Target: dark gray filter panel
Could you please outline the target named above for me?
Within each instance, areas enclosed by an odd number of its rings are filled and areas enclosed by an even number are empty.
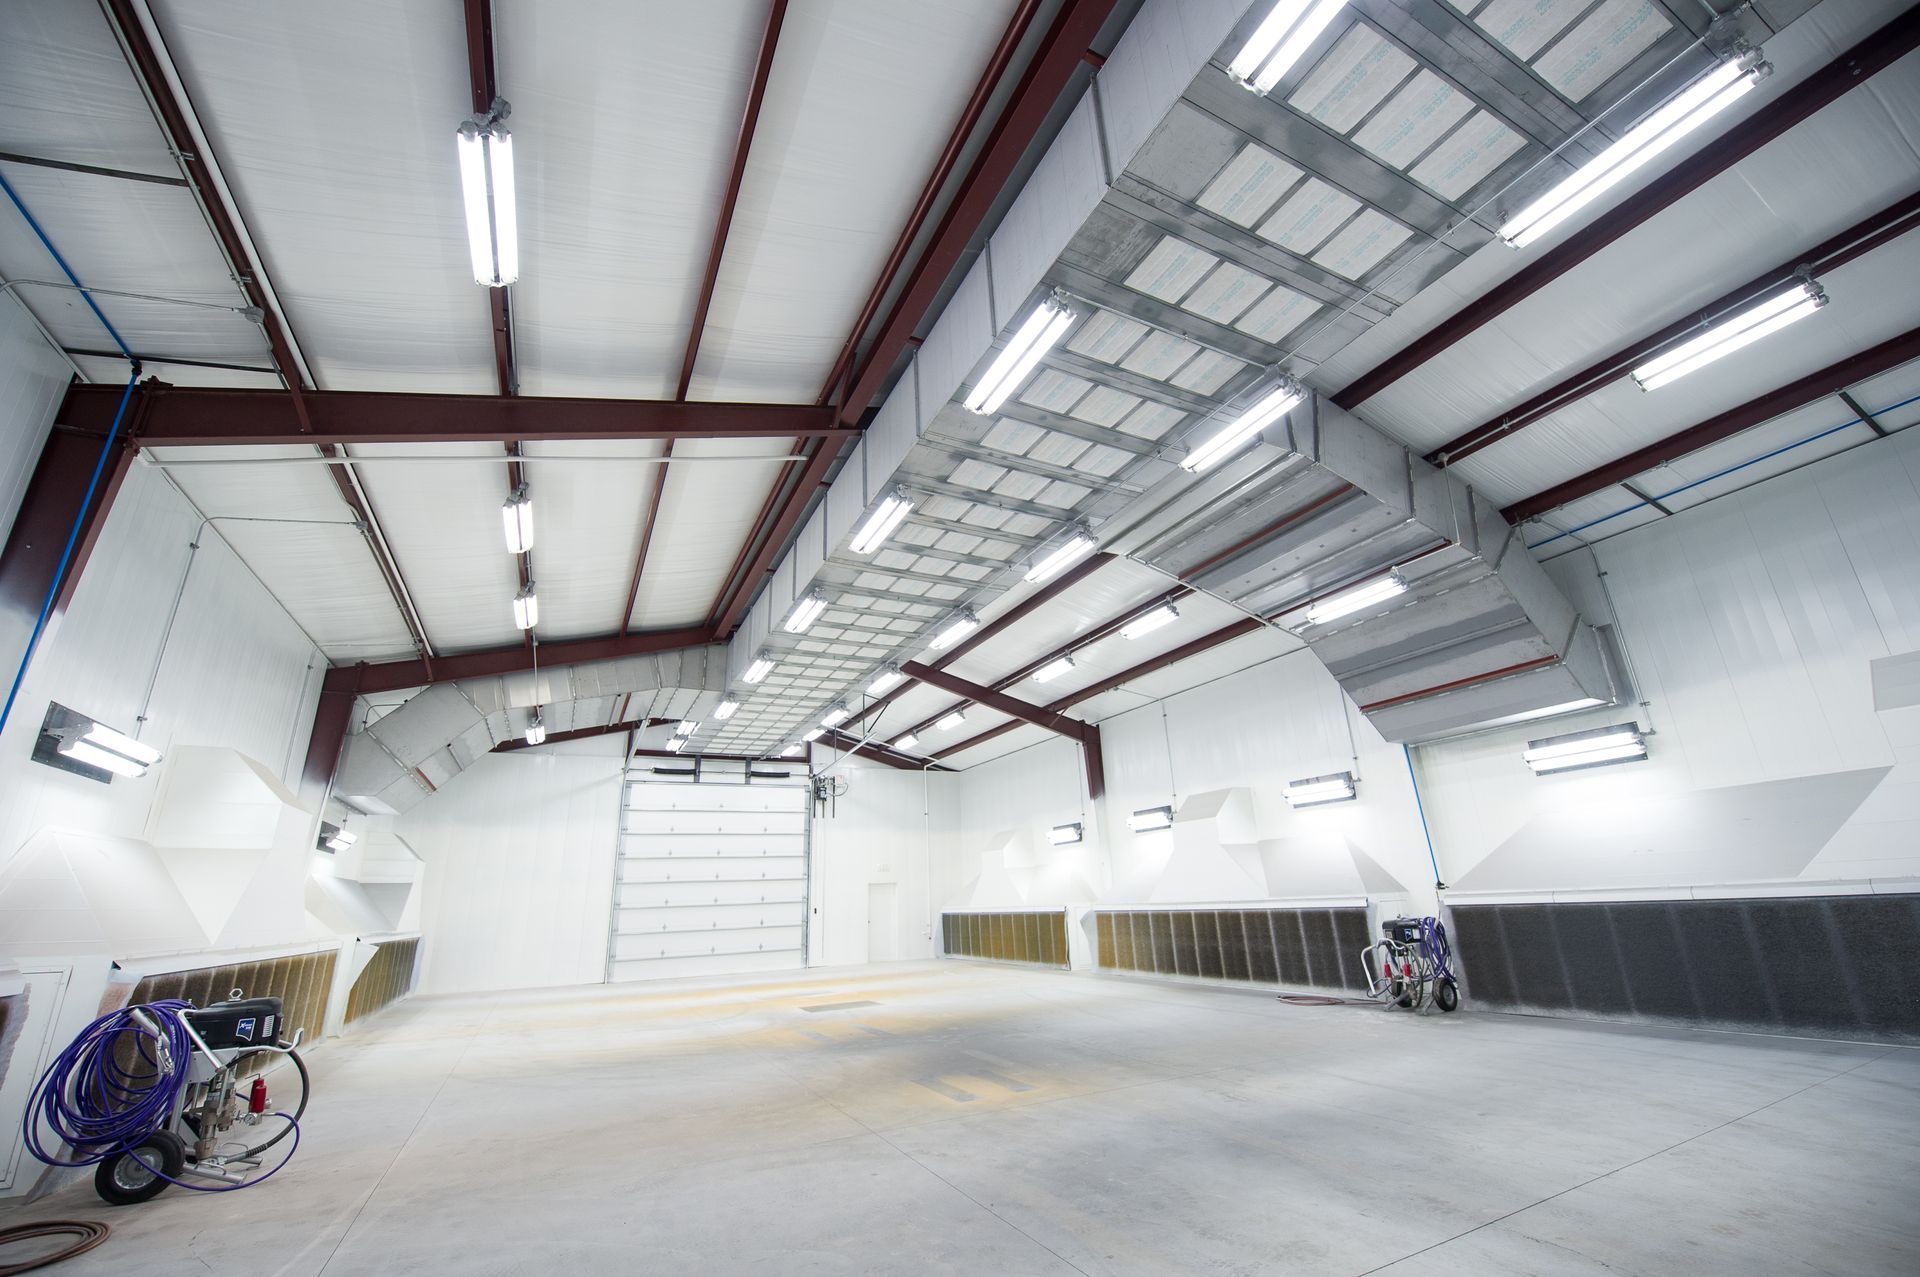
[[[1043,912],[943,914],[942,921],[943,952],[946,956],[969,957],[1061,967],[1069,965],[1065,912]],[[1111,950],[1112,931],[1103,925],[1098,932],[1098,942],[1103,955]]]
[[[1365,907],[1320,909],[1123,912],[1096,912],[1097,960],[1101,969],[1308,987],[1365,990],[1358,953],[1369,942]]]
[[[1920,1041],[1920,988],[1896,974],[1920,969],[1920,894],[1709,900],[1466,905],[1452,907],[1454,941],[1469,996],[1480,1005],[1495,1009],[1892,1041]]]

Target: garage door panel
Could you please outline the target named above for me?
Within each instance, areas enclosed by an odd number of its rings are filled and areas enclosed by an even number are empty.
[[[702,833],[630,833],[622,834],[621,855],[637,857],[749,857],[773,854],[795,856],[804,854],[805,834],[724,832]]]
[[[629,834],[646,835],[670,834],[739,837],[770,835],[805,836],[805,814],[800,812],[726,811],[689,810],[661,811],[629,808],[624,814],[623,831]]]
[[[667,957],[755,955],[796,951],[802,942],[802,929],[798,924],[787,927],[747,927],[675,932],[650,932],[616,936],[615,961]]]
[[[698,929],[709,930],[802,925],[802,903],[796,899],[789,903],[751,903],[732,905],[698,904],[689,907],[651,904],[621,908],[618,930],[623,934],[648,934],[688,930],[690,919],[698,918]]]
[[[704,881],[684,880],[667,883],[634,882],[624,881],[617,886],[616,907],[623,909],[650,907],[722,906],[781,903],[804,904],[803,884],[798,880],[753,878],[739,881],[711,880]]]

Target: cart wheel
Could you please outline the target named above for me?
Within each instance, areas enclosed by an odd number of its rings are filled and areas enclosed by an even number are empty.
[[[1458,1009],[1459,1003],[1459,995],[1457,985],[1454,981],[1442,979],[1436,983],[1434,994],[1435,1002],[1442,1011],[1450,1013]]]
[[[185,1146],[179,1137],[167,1131],[156,1131],[133,1149],[116,1154],[99,1164],[95,1178],[96,1191],[103,1201],[116,1206],[136,1204],[150,1200],[166,1188],[170,1177],[176,1178],[182,1173],[185,1163]],[[155,1166],[163,1174],[154,1174]]]

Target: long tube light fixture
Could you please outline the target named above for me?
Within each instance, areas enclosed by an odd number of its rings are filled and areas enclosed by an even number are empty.
[[[1123,638],[1129,640],[1135,639],[1158,630],[1178,619],[1179,613],[1174,605],[1168,604],[1153,609],[1129,622],[1121,628],[1120,633]]]
[[[964,712],[956,709],[938,720],[934,725],[938,730],[949,731],[953,730],[964,724],[966,720]]]
[[[1674,96],[1587,163],[1530,204],[1500,228],[1499,236],[1513,247],[1525,247],[1541,237],[1737,100],[1772,72],[1771,64],[1761,60],[1757,49],[1725,62]]]
[[[978,628],[980,623],[976,615],[970,610],[962,610],[935,636],[930,645],[933,650],[943,650],[952,646]]]
[[[1295,64],[1344,7],[1347,0],[1279,0],[1229,65],[1229,74],[1245,87],[1262,94],[1269,93]]]
[[[472,268],[476,283],[496,287],[512,284],[519,275],[516,202],[512,139],[503,122],[511,110],[506,100],[496,98],[488,112],[463,120],[457,131],[459,162]]]
[[[1170,828],[1173,823],[1173,809],[1170,804],[1157,807],[1133,811],[1129,817],[1129,826],[1132,831],[1137,833],[1158,831]]]
[[[683,720],[676,724],[674,731],[677,736],[690,736],[698,730],[701,724],[696,720]]]
[[[129,778],[136,778],[145,774],[148,769],[148,765],[93,744],[83,739],[66,742],[60,746],[58,752],[77,762]]]
[[[797,602],[783,623],[783,627],[788,633],[800,634],[809,629],[824,611],[827,605],[826,599],[817,593],[810,593]]]
[[[850,711],[844,706],[835,706],[824,714],[820,721],[821,727],[832,728],[847,720],[851,715]]]
[[[752,685],[761,683],[775,666],[775,662],[763,656],[756,656],[741,676],[743,683]]]
[[[888,667],[877,673],[867,687],[868,695],[876,697],[883,696],[906,681],[906,675],[894,668]]]
[[[716,720],[723,721],[731,718],[740,708],[739,702],[732,700],[724,700],[717,705],[713,712],[713,716]]]
[[[866,555],[874,553],[898,527],[913,507],[913,501],[897,488],[886,495],[856,532],[849,546],[851,553]]]
[[[1203,473],[1232,456],[1261,432],[1307,398],[1308,390],[1292,377],[1284,377],[1277,384],[1236,417],[1223,429],[1192,450],[1180,463],[1183,469],[1193,473]]]
[[[799,756],[803,749],[803,745],[798,743],[786,745],[779,753],[779,757],[788,758]]]
[[[1076,663],[1070,655],[1063,655],[1036,669],[1031,676],[1033,682],[1046,683],[1076,668]]]
[[[802,740],[806,743],[811,743],[821,738],[825,733],[825,729],[816,727],[803,735]]]
[[[526,744],[531,746],[542,744],[546,739],[548,733],[540,713],[536,712],[530,721],[525,731],[524,737]]]
[[[1356,796],[1355,778],[1349,770],[1326,775],[1290,781],[1284,792],[1285,799],[1293,809],[1353,800]]]
[[[973,413],[988,414],[995,412],[1024,381],[1041,359],[1058,341],[1077,316],[1062,294],[1056,293],[1041,303],[1019,327],[966,397],[963,405]]]
[[[1636,723],[1624,723],[1573,733],[1530,740],[1523,752],[1522,758],[1537,776],[1640,760],[1647,758],[1647,745]]]
[[[1408,586],[1396,571],[1348,590],[1337,593],[1310,605],[1305,614],[1306,623],[1312,625],[1324,624],[1369,608],[1406,592]]]
[[[899,750],[912,750],[918,743],[918,738],[916,734],[909,732],[892,741],[892,747]]]
[[[1037,584],[1046,582],[1074,563],[1092,553],[1097,543],[1083,532],[1076,532],[1065,542],[1035,562],[1024,578],[1027,583]]]
[[[667,751],[675,754],[682,752],[687,742],[687,738],[677,736],[672,738],[666,743],[665,747]]]
[[[522,483],[515,488],[512,494],[502,506],[502,514],[506,546],[510,553],[519,554],[530,550],[534,544],[533,507],[528,485]]]
[[[1793,288],[1769,298],[1716,323],[1705,332],[1661,354],[1632,370],[1632,377],[1642,389],[1651,392],[1816,312],[1827,304],[1827,294],[1809,278]]]
[[[516,628],[523,631],[535,628],[538,623],[538,598],[534,582],[529,581],[513,598],[513,615]]]

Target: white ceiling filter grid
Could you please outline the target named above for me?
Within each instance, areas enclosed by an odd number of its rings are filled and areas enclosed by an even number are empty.
[[[1014,7],[1010,0],[823,0],[793,7],[785,19],[696,369],[694,399],[812,402]]]
[[[495,5],[497,73],[501,93],[511,102],[524,274],[514,289],[516,353],[523,394],[672,398],[766,14],[759,0],[691,4],[665,0],[544,0]],[[450,158],[453,116],[446,121]]]
[[[533,500],[535,537],[533,555],[540,601],[542,635],[557,638],[611,634],[620,628],[639,543],[659,466],[637,462],[544,460],[559,457],[659,456],[663,445],[655,441],[556,441],[523,444],[523,472]],[[505,467],[499,467],[499,480],[505,500]]]
[[[703,623],[769,492],[789,464],[771,459],[788,455],[789,441],[770,439],[709,439],[680,441],[675,448],[676,457],[721,456],[770,458],[766,460],[670,466],[652,543],[630,620],[634,629],[669,628]]]
[[[513,622],[512,601],[520,586],[514,556],[506,551],[499,507],[507,496],[505,464],[377,461],[356,470],[436,653],[448,653],[505,646],[521,641]],[[431,454],[493,457],[503,455],[497,442],[441,445],[360,445],[348,450],[356,456]],[[543,597],[539,628],[543,637],[566,637],[568,617],[548,615]],[[536,584],[540,558],[535,544]]]
[[[203,515],[216,518],[215,529],[330,659],[343,662],[406,658],[414,654],[411,636],[362,534],[352,524],[353,514],[322,467],[305,465],[219,466],[168,470],[174,482]],[[159,459],[313,458],[310,446],[267,448],[154,449]]]
[[[471,107],[461,6],[342,0],[319,6],[288,0],[151,0],[154,12],[309,367],[324,388],[487,394],[496,390],[487,302],[468,261],[454,134]],[[523,272],[540,270],[538,254],[523,251]]]

